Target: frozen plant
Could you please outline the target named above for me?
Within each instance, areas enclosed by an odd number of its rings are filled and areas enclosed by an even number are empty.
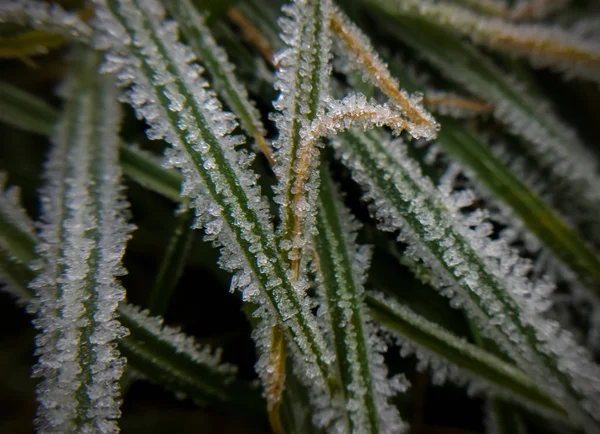
[[[455,384],[454,397],[466,391],[473,403],[447,431],[481,424],[490,433],[545,431],[600,433],[600,177],[596,152],[578,133],[595,128],[578,119],[579,107],[564,121],[552,105],[565,97],[555,88],[589,89],[590,99],[599,101],[600,43],[588,29],[600,16],[592,1],[544,0],[363,0],[359,2],[324,0],[242,0],[236,5],[187,0],[94,0],[77,2],[8,0],[0,5],[1,53],[8,71],[20,71],[0,83],[0,120],[4,121],[0,192],[0,274],[3,289],[24,309],[36,332],[33,371],[37,408],[33,426],[40,433],[111,433],[138,429],[133,408],[141,382],[155,383],[194,405],[194,414],[235,415],[240,431],[269,429],[275,433],[380,433],[429,432],[422,408],[435,412],[444,405],[426,399],[426,374],[435,388]],[[54,89],[61,109],[28,91],[28,80]],[[163,423],[176,433],[187,421],[159,409]],[[13,129],[44,136],[44,163],[39,160],[40,142]],[[255,351],[237,355],[233,349],[252,339]],[[36,66],[46,61],[61,78]],[[40,188],[31,167],[42,167]],[[251,379],[244,368],[249,363],[255,368]]]

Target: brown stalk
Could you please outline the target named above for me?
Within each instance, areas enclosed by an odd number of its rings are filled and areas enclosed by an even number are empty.
[[[273,63],[274,51],[272,46],[257,28],[235,7],[230,7],[227,12],[227,15],[230,20],[237,25],[248,42],[254,46],[267,61],[271,64]]]
[[[266,392],[267,402],[267,406],[269,422],[274,434],[283,434],[284,431],[280,415],[280,409],[285,387],[285,381],[286,353],[287,353],[284,330],[278,323],[272,327],[271,334],[271,346],[269,356],[269,367],[267,373],[267,388]]]

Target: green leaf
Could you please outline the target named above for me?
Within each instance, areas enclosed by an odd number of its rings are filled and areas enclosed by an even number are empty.
[[[324,108],[325,101],[329,94],[330,56],[331,39],[329,25],[334,4],[329,0],[312,0],[305,4],[294,2],[282,10],[287,15],[280,19],[281,36],[287,45],[277,56],[275,61],[277,65],[275,88],[280,90],[279,98],[273,104],[277,112],[272,116],[280,135],[273,144],[277,151],[274,157],[276,162],[274,169],[278,179],[275,189],[275,202],[280,205],[280,224],[278,233],[285,260],[291,264],[295,279],[305,279],[307,257],[310,253],[314,224],[316,204],[318,193],[318,152],[317,143],[307,144],[303,139],[312,122]]]
[[[64,45],[68,42],[63,36],[38,30],[30,31],[7,37],[0,36],[0,58],[26,58],[30,56],[40,55],[48,53],[50,49],[55,49]]]
[[[591,40],[579,37],[575,32],[568,32],[560,27],[541,24],[521,24],[477,14],[469,10],[444,2],[435,2],[431,0],[368,0],[369,4],[373,5],[383,10],[390,16],[416,17],[418,19],[469,37],[478,44],[484,44],[512,55],[526,57],[534,67],[546,66],[561,71],[568,77],[576,76],[591,79],[596,81],[600,80],[600,45]]]
[[[0,83],[0,119],[8,124],[29,132],[45,135],[51,135],[55,128],[54,124],[58,118],[58,111],[34,95],[6,83]],[[119,161],[124,172],[129,178],[146,188],[156,192],[173,201],[178,202],[182,200],[180,193],[182,178],[178,172],[162,168],[158,162],[158,158],[134,146],[121,143],[119,150]]]
[[[172,235],[164,257],[161,263],[151,291],[148,306],[153,315],[163,316],[167,310],[169,302],[185,266],[185,261],[194,237],[192,226],[195,218],[194,210],[186,207],[177,212],[175,229]]]
[[[0,85],[0,120],[23,130],[44,135],[50,135],[53,133],[54,123],[58,118],[58,114],[55,108],[54,108],[38,97],[27,92],[19,89],[7,83],[2,82]]]
[[[64,432],[93,430],[100,425],[110,430],[117,429],[120,396],[117,384],[126,363],[112,344],[128,332],[117,322],[115,312],[118,302],[124,298],[125,292],[116,278],[123,273],[121,258],[133,227],[126,222],[124,215],[128,205],[123,198],[118,161],[118,128],[120,117],[116,86],[112,77],[96,75],[99,58],[95,53],[77,49],[72,74],[64,89],[67,104],[58,126],[50,156],[45,166],[45,186],[41,193],[42,211],[39,249],[43,263],[40,272],[31,284],[36,296],[36,317],[34,324],[39,331],[36,340],[38,361],[32,375],[42,378],[36,389],[39,404],[36,424],[40,430]]]
[[[267,158],[271,159],[271,149],[265,138],[265,131],[260,118],[260,114],[248,97],[247,90],[235,75],[233,66],[229,62],[227,54],[216,42],[202,15],[194,7],[190,0],[176,0],[166,3],[168,10],[179,23],[181,32],[196,56],[206,68],[212,77],[211,84],[231,109],[241,122],[241,126],[249,136],[253,138],[257,147]]]
[[[122,144],[120,148],[119,157],[119,161],[124,172],[129,178],[142,186],[159,194],[175,202],[181,202],[183,199],[180,193],[182,181],[182,177],[179,172],[161,167],[158,163],[157,157],[134,146]]]
[[[162,318],[151,316],[149,313],[129,304],[123,304],[118,310],[120,322],[130,330],[130,335],[119,343],[120,350],[134,369],[146,379],[199,402],[219,403],[230,405],[248,415],[264,417],[265,403],[258,389],[243,381],[237,380],[235,367],[220,361],[220,350],[214,351],[208,347],[198,345],[193,338],[182,333],[177,329],[164,325]]]
[[[357,223],[345,208],[328,171],[322,163],[321,174],[321,185],[317,223],[319,236],[315,238],[315,251],[314,264],[320,285],[321,315],[328,321],[337,361],[346,404],[347,420],[351,432],[377,433],[382,432],[398,432],[403,430],[403,423],[395,410],[388,401],[402,387],[386,377],[387,370],[383,363],[382,346],[368,322],[369,318],[364,303],[364,288],[365,272],[371,255],[366,246],[359,247],[355,243]]]
[[[595,291],[596,296],[600,299],[600,259],[586,241],[575,231],[551,208],[534,192],[508,167],[501,162],[480,139],[454,120],[444,118],[440,121],[443,127],[439,134],[438,142],[444,150],[475,174],[478,181],[482,182],[493,194],[495,198],[503,202],[544,244],[553,253],[580,276],[581,280]]]
[[[398,303],[390,297],[386,297],[379,293],[367,293],[366,303],[369,308],[370,315],[387,329],[412,343],[426,352],[425,358],[440,357],[445,362],[457,367],[468,376],[486,383],[486,389],[493,394],[512,398],[529,407],[534,407],[539,411],[551,413],[560,418],[564,418],[567,414],[555,401],[540,389],[534,380],[519,369],[488,352],[454,335],[436,324],[417,314],[409,308]]]
[[[234,377],[234,367],[219,362],[219,351],[212,351],[206,347],[200,348],[192,338],[171,327],[163,326],[161,318],[153,317],[126,303],[122,303],[117,309],[120,322],[129,329],[129,335],[119,340],[119,350],[127,359],[128,363],[138,374],[150,381],[160,384],[177,393],[185,395],[199,402],[218,402],[233,406],[243,413],[260,418],[265,418],[264,410],[265,404],[257,389]],[[5,244],[6,234],[14,230],[0,223],[0,274],[9,286],[8,290],[24,304],[28,303],[35,295],[29,285],[38,272],[26,265],[40,261],[33,247],[39,242],[35,235],[20,227],[15,228],[19,233],[17,239],[23,244],[17,249],[14,244]],[[21,214],[20,206],[12,198],[3,193],[0,197],[0,209],[11,215]],[[22,224],[29,226],[34,226],[26,214],[22,214]]]

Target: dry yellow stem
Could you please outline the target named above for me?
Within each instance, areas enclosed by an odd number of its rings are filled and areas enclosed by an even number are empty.
[[[272,149],[270,145],[262,134],[258,130],[253,136],[259,150],[266,158],[270,166],[274,166],[274,160],[272,154]]]
[[[235,7],[230,7],[227,12],[229,19],[237,25],[246,39],[253,45],[270,64],[272,64],[274,52],[272,46],[254,25]],[[266,157],[270,165],[273,166],[274,162],[272,155],[273,152],[271,147],[259,130],[253,136],[257,146],[262,154]]]
[[[573,45],[564,44],[558,40],[547,39],[525,38],[519,36],[515,34],[504,33],[500,31],[495,33],[489,32],[494,37],[489,41],[495,45],[502,45],[522,50],[528,53],[534,53],[538,52],[545,55],[555,56],[561,59],[584,64],[594,68],[600,66],[600,56],[592,54],[590,52]]]
[[[284,329],[278,324],[272,327],[271,336],[271,347],[269,357],[269,366],[267,372],[267,389],[266,393],[267,401],[267,406],[269,422],[274,434],[283,434],[284,432],[280,416],[280,409],[285,385],[286,349]]]
[[[244,36],[261,54],[271,65],[273,63],[274,51],[272,46],[257,28],[235,7],[230,7],[227,12],[228,18],[238,26]]]
[[[426,118],[400,90],[396,82],[390,79],[388,71],[383,69],[379,62],[376,62],[371,53],[361,42],[353,36],[344,25],[343,20],[338,14],[333,13],[331,17],[331,28],[340,38],[344,42],[348,49],[356,55],[360,61],[369,71],[371,76],[378,86],[384,93],[404,110],[409,118],[413,120],[416,124],[424,125],[428,127],[433,126],[430,120]]]

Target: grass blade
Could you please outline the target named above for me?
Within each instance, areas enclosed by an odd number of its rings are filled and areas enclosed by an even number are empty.
[[[329,93],[330,51],[329,19],[333,6],[330,0],[317,0],[301,1],[297,0],[283,8],[286,15],[280,19],[281,37],[287,45],[276,57],[275,62],[277,66],[275,88],[281,92],[274,105],[277,112],[272,116],[279,131],[279,137],[273,144],[277,150],[274,156],[276,163],[274,170],[278,180],[275,202],[280,206],[280,227],[281,249],[286,253],[285,259],[291,263],[296,280],[305,278],[307,261],[314,228],[315,211],[318,192],[318,149],[315,142],[302,148],[302,135],[323,108],[323,104]]]
[[[211,83],[241,122],[241,126],[249,136],[253,138],[257,147],[267,158],[272,164],[271,149],[265,138],[265,131],[260,118],[260,114],[248,97],[247,90],[235,75],[233,66],[228,61],[227,54],[215,41],[203,17],[192,4],[190,0],[178,0],[166,3],[168,10],[179,23],[181,32],[186,39],[195,55],[203,64],[212,77]]]
[[[370,4],[380,8],[391,16],[413,16],[460,34],[467,36],[477,43],[484,44],[512,55],[526,57],[534,67],[547,66],[562,72],[568,77],[580,77],[600,81],[600,45],[591,41],[580,39],[558,27],[538,24],[517,24],[477,14],[466,9],[443,2],[434,2],[430,0],[397,0],[393,1],[369,0]]]
[[[393,299],[380,293],[369,293],[365,299],[371,316],[385,328],[395,335],[410,343],[410,347],[416,348],[417,357],[424,363],[440,364],[434,362],[439,357],[442,363],[459,368],[458,379],[476,382],[474,386],[494,395],[515,399],[526,406],[559,418],[565,417],[567,413],[539,388],[537,384],[518,368],[454,335],[432,322],[417,314],[409,308],[398,303]],[[451,367],[437,366],[433,375],[441,375],[441,371],[452,372]],[[403,349],[403,355],[408,350]]]
[[[95,72],[98,66],[98,57],[79,50],[77,59],[80,64],[66,90],[67,109],[59,125],[59,130],[46,170],[47,183],[42,194],[43,204],[41,242],[38,247],[44,261],[43,269],[32,284],[36,294],[37,315],[34,324],[40,331],[36,339],[38,359],[33,375],[43,378],[37,389],[39,403],[37,424],[41,431],[62,432],[85,430],[105,432],[116,430],[116,419],[120,416],[118,380],[121,376],[125,361],[114,347],[114,342],[128,333],[116,319],[115,309],[125,293],[115,277],[124,273],[120,262],[131,228],[122,216],[126,207],[119,181],[117,126],[120,119],[116,88],[110,77],[99,79]]]
[[[54,123],[58,117],[56,110],[44,101],[37,97],[6,83],[0,83],[0,120],[24,130],[45,135],[49,135],[53,133]]]
[[[21,25],[52,34],[50,38],[55,38],[61,36],[69,40],[75,40],[87,44],[91,43],[92,37],[92,32],[90,27],[74,13],[65,11],[58,3],[51,3],[33,0],[9,0],[0,4],[0,23],[8,23]]]
[[[317,219],[319,237],[315,237],[315,251],[314,264],[320,284],[320,316],[328,325],[337,356],[338,366],[345,397],[347,420],[337,421],[343,426],[349,423],[351,432],[378,433],[400,433],[407,428],[394,407],[387,401],[398,392],[405,390],[406,385],[396,378],[388,380],[382,352],[386,347],[382,340],[376,336],[368,316],[364,302],[364,289],[363,284],[370,257],[369,249],[355,245],[357,223],[345,208],[326,168],[321,168],[321,189],[319,199],[320,210]]]
[[[127,358],[128,366],[134,369],[138,375],[178,393],[200,402],[220,402],[232,406],[255,417],[264,418],[264,403],[257,389],[235,378],[235,367],[219,362],[219,351],[212,351],[207,347],[201,347],[190,337],[171,327],[164,326],[161,318],[149,316],[148,312],[122,302],[117,309],[120,323],[129,329],[129,335],[119,340],[119,351]],[[36,276],[39,270],[27,266],[40,261],[34,247],[40,242],[33,232],[26,227],[33,227],[33,223],[15,200],[17,190],[13,188],[0,195],[0,209],[6,214],[14,216],[19,215],[20,227],[9,227],[0,220],[0,272],[4,280],[10,285],[8,289],[24,304],[29,303],[34,296],[33,291],[28,285]],[[20,232],[17,237],[21,246],[5,243],[6,235],[16,231]]]

